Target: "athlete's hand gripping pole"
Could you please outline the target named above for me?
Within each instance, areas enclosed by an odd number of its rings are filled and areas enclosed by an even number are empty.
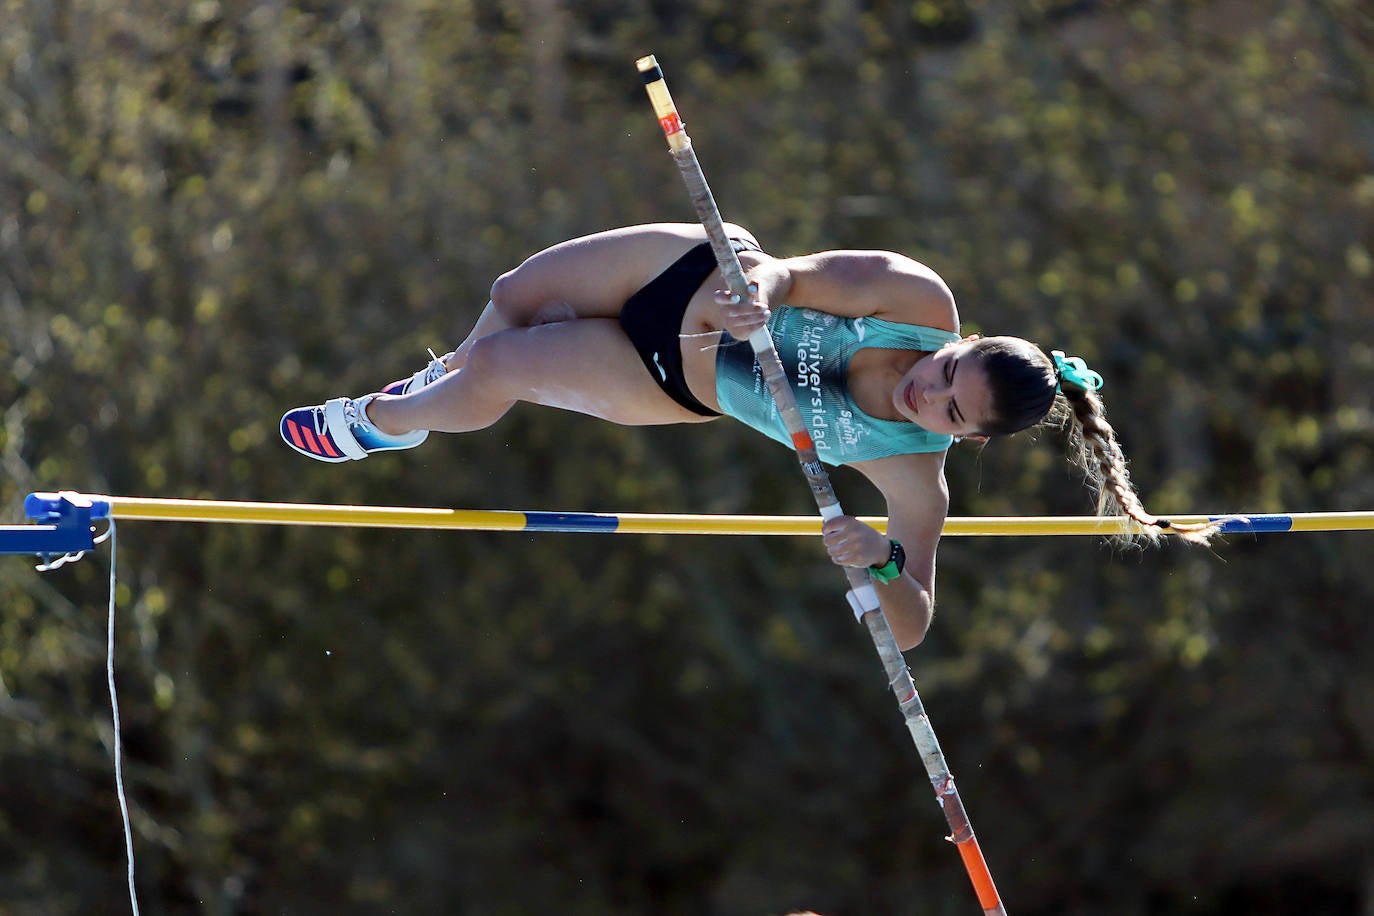
[[[938,743],[903,657],[881,609],[877,593],[865,569],[846,567],[851,606],[866,624],[952,832],[949,838],[958,848],[985,914],[1006,914]],[[655,57],[651,54],[636,61],[647,92],[727,284],[743,302],[752,297],[744,270],[725,232],[723,222]],[[822,517],[828,519],[844,514],[820,460],[766,326],[751,334],[749,340],[773,399],[788,431]]]

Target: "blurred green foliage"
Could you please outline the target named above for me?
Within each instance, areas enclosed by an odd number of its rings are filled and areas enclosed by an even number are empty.
[[[750,226],[776,255],[835,247],[889,247],[928,261],[952,283],[970,331],[1018,333],[1083,355],[1109,379],[1106,395],[1149,507],[1161,513],[1367,509],[1374,505],[1374,219],[1374,24],[1359,0],[975,0],[633,3],[544,0],[202,0],[178,5],[111,0],[0,1],[0,363],[0,512],[16,523],[25,492],[63,488],[131,495],[528,509],[807,514],[811,501],[788,453],[738,427],[620,429],[568,414],[518,408],[499,428],[350,467],[311,466],[274,441],[283,408],[403,376],[467,330],[495,277],[547,243],[618,224],[692,217],[632,64],[643,53],[659,55],[725,216]],[[274,529],[129,523],[121,528],[118,665],[144,913],[293,913],[971,913],[976,904],[864,633],[849,620],[840,577],[811,541]],[[1216,549],[1120,553],[1080,539],[947,540],[941,555],[940,614],[911,664],[1010,910],[1023,914],[1346,913],[1374,907],[1374,585],[1368,533],[1234,538]],[[119,912],[125,891],[104,682],[103,558],[40,576],[15,557],[0,567],[0,909],[17,914]],[[956,450],[949,464],[954,515],[1091,512],[1051,433]],[[855,475],[835,479],[850,512],[882,511]]]

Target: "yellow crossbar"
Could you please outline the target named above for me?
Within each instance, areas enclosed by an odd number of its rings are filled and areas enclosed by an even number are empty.
[[[98,506],[108,504],[108,516],[122,520],[496,531],[523,531],[725,535],[817,535],[821,528],[818,516],[779,516],[548,512],[195,500],[105,496],[87,496]],[[1067,516],[997,517],[949,517],[943,533],[952,536],[1112,535],[1141,530],[1129,519]],[[1374,530],[1374,511],[1222,516],[1170,516],[1180,523],[1226,518],[1225,532],[1266,532]],[[866,517],[862,520],[885,531],[886,518]]]

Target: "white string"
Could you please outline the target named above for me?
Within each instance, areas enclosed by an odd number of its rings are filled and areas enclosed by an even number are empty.
[[[717,338],[717,342],[704,346],[698,347],[698,352],[705,352],[720,349],[726,346],[732,346],[742,342],[742,341],[733,338],[724,343],[718,341],[725,336],[721,331],[707,331],[696,333],[681,333],[678,335],[680,340],[689,340],[714,336]]]
[[[113,730],[113,753],[117,794],[122,818],[128,867],[127,871],[130,900],[133,913],[138,916],[139,910],[134,878],[135,867],[132,830],[123,777],[121,725],[115,681],[114,662],[115,640],[116,570],[116,552],[115,523],[111,517],[108,535],[111,544],[107,633],[107,678],[111,703]]]
[[[62,566],[82,559],[88,551],[83,550],[64,554],[52,559],[49,555],[40,555],[41,562],[35,566],[36,571],[44,572],[56,570]],[[101,539],[102,541],[109,536],[108,532]]]

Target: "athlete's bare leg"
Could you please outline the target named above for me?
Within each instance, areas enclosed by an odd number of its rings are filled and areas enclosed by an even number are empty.
[[[629,426],[700,421],[710,419],[680,406],[652,381],[617,319],[626,300],[690,249],[706,239],[704,230],[697,224],[661,223],[612,230],[563,242],[536,254],[494,282],[491,300],[464,342],[444,360],[450,373],[410,395],[380,395],[367,404],[368,417],[381,431],[398,435],[416,429],[449,432],[471,431],[492,425],[518,401],[568,409]],[[733,237],[753,238],[745,229],[731,225],[726,228]]]
[[[444,361],[449,370],[463,367],[475,340],[505,329],[534,326],[579,318],[617,318],[626,300],[689,249],[707,237],[698,224],[660,223],[615,229],[567,241],[541,251],[497,279],[491,290],[491,300],[466,338]],[[730,236],[752,238],[751,234],[739,226],[727,225]]]
[[[518,401],[571,410],[624,425],[647,425],[705,421],[710,418],[691,412],[668,397],[645,371],[634,348],[614,318],[579,318],[560,322],[503,330],[478,338],[468,350],[466,366],[409,395],[379,395],[368,404],[368,417],[383,432],[398,435],[417,428],[445,432],[463,432],[485,428],[496,422]]]

